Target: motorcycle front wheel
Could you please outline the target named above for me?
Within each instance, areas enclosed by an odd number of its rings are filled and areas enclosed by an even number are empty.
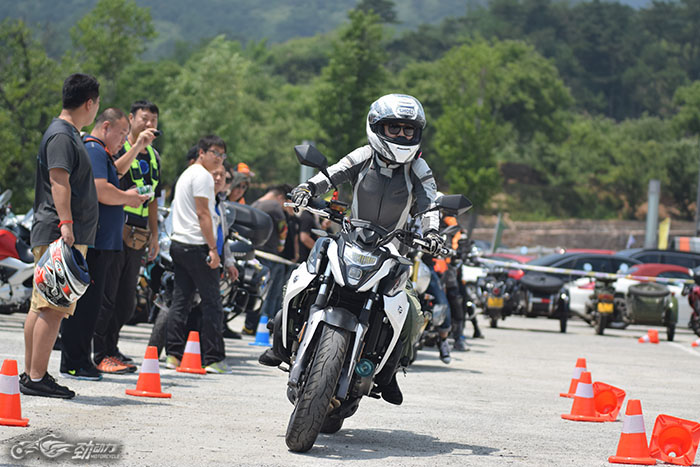
[[[295,407],[291,415],[287,429],[285,440],[289,450],[296,452],[306,452],[312,447],[322,427],[330,406],[330,402],[335,392],[344,361],[349,341],[349,333],[345,330],[333,327],[323,323],[320,336],[313,360],[308,370],[308,375],[302,388],[296,399]]]

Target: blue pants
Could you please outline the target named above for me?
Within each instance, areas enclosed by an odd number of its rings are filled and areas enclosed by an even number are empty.
[[[451,327],[451,314],[448,300],[444,291],[439,277],[436,271],[431,269],[431,279],[426,292],[435,297],[435,305],[444,305],[446,308],[446,314],[445,319],[438,329],[444,331],[448,331]]]

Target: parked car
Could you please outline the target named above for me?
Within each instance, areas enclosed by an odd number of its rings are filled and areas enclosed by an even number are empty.
[[[544,256],[531,261],[526,264],[576,270],[584,270],[589,264],[591,271],[608,273],[627,272],[630,267],[636,264],[642,264],[639,260],[615,254],[585,253],[564,253]],[[586,303],[593,292],[593,286],[590,279],[570,274],[559,275],[565,283],[564,288],[569,293],[569,307],[571,311],[581,318],[588,320],[585,313]],[[580,288],[584,285],[588,288]]]
[[[700,253],[671,250],[645,249],[638,248],[620,250],[616,255],[624,256],[640,260],[643,263],[652,263],[673,264],[693,269],[700,266]]]

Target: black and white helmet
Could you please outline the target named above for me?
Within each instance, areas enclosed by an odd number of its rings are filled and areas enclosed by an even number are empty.
[[[367,120],[366,130],[370,146],[384,159],[393,163],[405,164],[413,160],[419,152],[422,132],[426,124],[425,114],[421,103],[412,96],[400,94],[389,94],[378,99],[371,105]],[[385,132],[385,125],[407,125],[413,127],[413,136],[409,139],[400,131],[393,135]]]
[[[53,305],[63,307],[67,307],[78,300],[86,291],[90,283],[90,277],[85,259],[78,249],[67,246],[61,237],[50,245],[35,266],[33,279],[36,288],[40,295]]]

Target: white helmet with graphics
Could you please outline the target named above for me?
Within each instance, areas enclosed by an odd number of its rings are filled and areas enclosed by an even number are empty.
[[[85,259],[81,253],[75,248],[69,246],[60,238],[50,244],[46,251],[36,264],[33,277],[35,286],[40,295],[53,305],[63,307],[67,307],[78,300],[86,291],[90,283],[90,277]]]
[[[422,133],[426,123],[424,111],[420,102],[412,96],[401,94],[390,94],[382,97],[372,103],[367,119],[366,130],[370,146],[384,159],[391,163],[404,164],[414,160],[419,151]]]

